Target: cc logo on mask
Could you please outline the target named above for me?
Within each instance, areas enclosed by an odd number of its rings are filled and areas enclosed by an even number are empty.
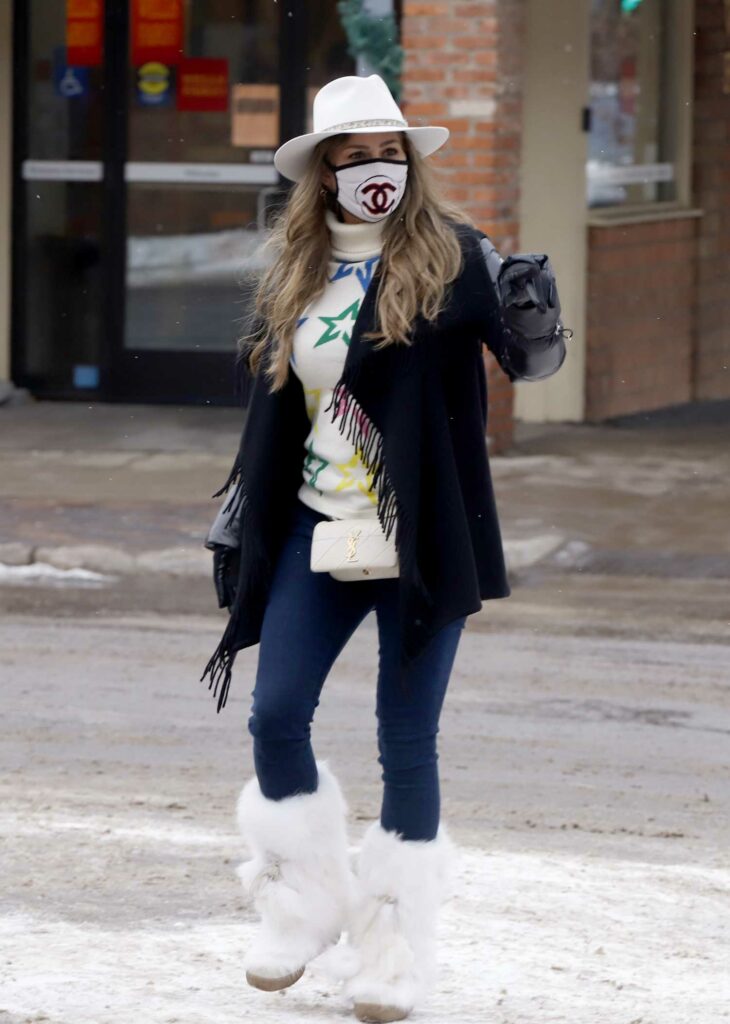
[[[370,159],[339,167],[329,165],[335,176],[337,187],[335,195],[341,206],[356,217],[372,222],[380,220],[388,216],[400,201],[405,189],[408,169],[407,161]]]
[[[394,198],[393,193],[397,192],[397,186],[389,181],[381,181],[377,182],[371,182],[363,186],[360,191],[363,198],[361,200],[366,209],[371,213],[378,214],[386,213],[392,204]]]

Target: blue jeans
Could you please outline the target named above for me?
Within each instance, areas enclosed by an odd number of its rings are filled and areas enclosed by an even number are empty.
[[[438,721],[465,617],[450,622],[434,636],[407,674],[407,693],[398,678],[399,648],[398,579],[339,581],[326,572],[310,571],[311,536],[315,524],[326,517],[297,500],[290,529],[275,567],[261,631],[258,664],[248,729],[252,735],[255,770],[263,795],[273,800],[317,790],[318,775],[309,732],[326,676],[340,652],[365,616],[375,608],[379,640],[379,662],[376,705],[378,746],[384,789],[380,820],[383,828],[400,833],[406,839],[433,839],[437,833],[440,814],[437,743]]]

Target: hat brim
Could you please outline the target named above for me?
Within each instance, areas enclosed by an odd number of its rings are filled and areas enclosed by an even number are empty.
[[[418,126],[402,128],[383,125],[380,129],[376,126],[355,129],[351,129],[346,132],[337,129],[328,131],[308,133],[289,140],[277,149],[274,156],[274,164],[279,173],[288,179],[296,182],[300,181],[305,174],[309,159],[317,143],[323,139],[341,134],[371,134],[375,132],[391,130],[407,134],[417,151],[423,156],[428,156],[445,144],[449,137],[450,133],[448,128],[439,126]]]

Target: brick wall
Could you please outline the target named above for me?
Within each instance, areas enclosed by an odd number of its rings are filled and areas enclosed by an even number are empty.
[[[698,239],[695,354],[693,367],[694,397],[701,399],[730,398],[730,289],[728,282],[730,267],[730,93],[723,93],[723,65],[726,51],[730,51],[730,35],[726,21],[723,0],[696,0],[695,75],[693,173],[694,202],[706,211],[698,226]]]
[[[692,374],[695,237],[698,222],[696,217],[618,226],[589,228],[588,245],[586,387],[586,420],[593,421],[688,401],[692,396]]]
[[[447,195],[464,207],[480,228],[490,236],[504,256],[518,250],[522,67],[525,9],[524,0],[480,0],[476,2],[420,2],[404,0],[401,28],[405,57],[402,107],[411,124],[432,123],[448,126],[452,134],[446,147],[432,159],[441,172]],[[486,354],[489,398],[488,440],[491,451],[502,451],[512,442],[512,386],[490,355]]]

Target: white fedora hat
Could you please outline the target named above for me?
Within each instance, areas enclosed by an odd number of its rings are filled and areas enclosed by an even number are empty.
[[[325,85],[316,93],[313,103],[313,131],[287,141],[274,153],[275,168],[285,177],[298,182],[304,175],[310,155],[320,140],[342,133],[359,133],[378,132],[391,128],[407,133],[417,150],[425,157],[444,145],[450,135],[446,127],[431,126],[410,127],[381,76],[374,74],[366,77],[348,76],[335,79]]]

